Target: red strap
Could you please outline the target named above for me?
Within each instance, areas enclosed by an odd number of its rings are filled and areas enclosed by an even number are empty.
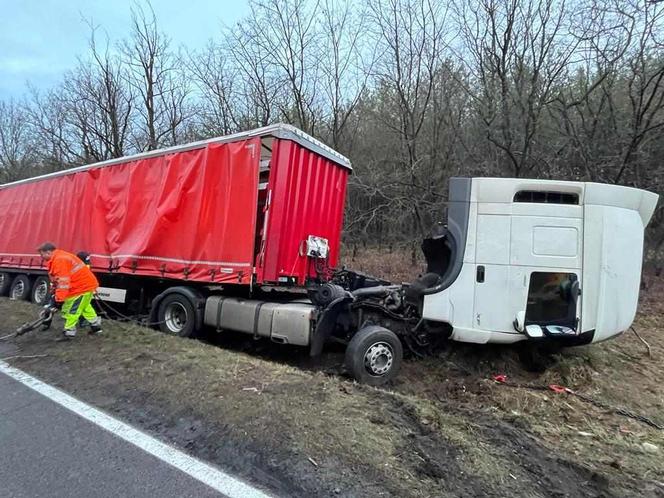
[[[562,386],[554,384],[552,384],[548,386],[549,389],[556,393],[570,393],[572,392],[569,388]]]
[[[507,379],[507,376],[504,374],[497,374],[492,376],[493,380],[499,383],[506,383]]]

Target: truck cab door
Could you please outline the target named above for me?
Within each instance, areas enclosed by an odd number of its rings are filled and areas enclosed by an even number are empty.
[[[512,206],[514,211],[512,231],[511,265],[520,269],[522,282],[513,282],[512,292],[521,295],[522,302],[523,332],[530,337],[576,335],[579,330],[582,308],[581,301],[583,248],[583,207],[578,205],[570,205],[516,203]],[[537,327],[528,328],[529,324]]]
[[[583,206],[527,202],[509,204],[479,204],[478,209],[476,245],[476,271],[473,328],[488,331],[519,334],[525,332],[525,325],[538,325],[543,333],[576,333],[581,314],[580,290],[582,282]]]

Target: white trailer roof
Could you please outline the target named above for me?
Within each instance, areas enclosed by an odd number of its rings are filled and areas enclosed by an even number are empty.
[[[295,127],[284,123],[279,123],[264,127],[233,134],[166,148],[159,149],[81,166],[0,185],[0,188],[8,187],[55,177],[68,175],[87,170],[111,166],[132,161],[201,148],[209,144],[224,143],[232,142],[254,137],[273,137],[281,139],[291,140],[339,165],[352,171],[351,161],[333,149]]]

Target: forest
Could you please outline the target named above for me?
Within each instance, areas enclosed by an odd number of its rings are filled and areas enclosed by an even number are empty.
[[[219,33],[203,47],[174,46],[148,2],[133,4],[131,33],[124,39],[110,39],[101,20],[88,20],[89,45],[82,48],[77,65],[62,75],[58,84],[44,91],[26,84],[25,95],[17,100],[0,96],[0,183],[81,165],[280,122],[293,124],[351,158],[354,169],[349,188],[344,235],[347,244],[375,247],[410,247],[430,230],[432,222],[444,218],[448,178],[455,176],[525,177],[614,183],[663,192],[664,180],[664,1],[650,0],[254,0],[246,16],[230,25],[223,23],[223,10],[204,14],[220,17]],[[659,267],[664,249],[664,203],[660,203],[647,234],[647,258]]]

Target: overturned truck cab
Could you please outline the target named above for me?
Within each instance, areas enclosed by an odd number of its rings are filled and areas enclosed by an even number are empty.
[[[567,344],[581,344],[600,341],[618,334],[629,328],[635,316],[640,286],[644,236],[644,230],[654,211],[659,196],[646,191],[620,186],[591,183],[482,178],[452,181],[449,232],[452,246],[461,240],[447,275],[443,275],[438,284],[424,290],[423,319],[449,323],[453,326],[452,339],[468,342],[516,342],[521,340],[547,338],[564,340]]]
[[[356,289],[344,274],[337,275],[337,284],[349,293],[347,310],[354,310],[354,324],[361,329],[369,327],[393,330],[405,345],[416,352],[441,337],[472,343],[513,343],[521,341],[553,342],[565,346],[581,345],[608,339],[628,329],[634,320],[639,294],[645,229],[656,207],[658,195],[634,188],[593,183],[539,180],[484,178],[452,178],[450,184],[447,224],[435,227],[432,237],[422,243],[428,270],[411,284],[396,286],[384,284]],[[372,368],[371,354],[359,360],[347,356],[347,363],[355,376],[369,382],[381,372]]]

